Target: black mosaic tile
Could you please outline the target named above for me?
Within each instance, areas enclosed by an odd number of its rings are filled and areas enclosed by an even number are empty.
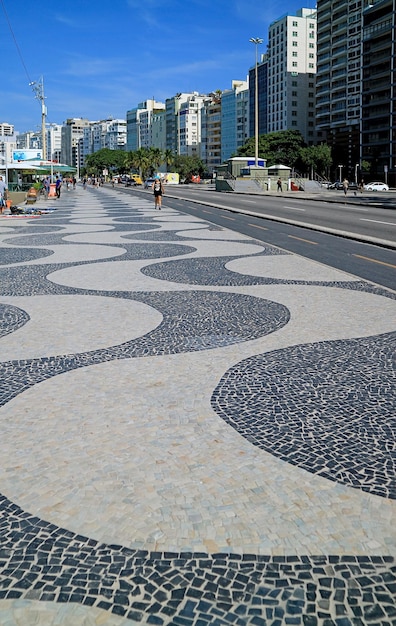
[[[50,250],[25,248],[26,249],[10,248],[0,248],[0,265],[6,265],[16,263],[26,262],[46,257],[51,255],[54,253]]]
[[[29,321],[30,317],[26,312],[19,308],[11,305],[0,303],[0,338],[15,331],[25,325]]]
[[[395,364],[396,332],[376,337],[302,345],[252,357],[236,365],[224,375],[212,397],[212,407],[223,419],[253,444],[281,459],[315,474],[382,497],[396,498],[395,462],[394,446],[396,426],[394,371]]]

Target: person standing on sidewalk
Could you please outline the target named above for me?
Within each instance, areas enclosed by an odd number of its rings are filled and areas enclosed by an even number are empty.
[[[282,191],[282,181],[280,177],[279,177],[277,181],[277,192]]]
[[[161,209],[162,199],[162,195],[164,195],[164,189],[163,184],[159,176],[156,176],[156,177],[152,185],[154,195],[155,199],[155,208],[157,208],[157,206],[160,211]]]

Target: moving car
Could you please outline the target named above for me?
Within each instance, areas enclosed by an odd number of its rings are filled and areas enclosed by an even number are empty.
[[[364,189],[368,191],[389,191],[389,187],[386,183],[382,182],[374,182],[364,185]]]
[[[152,186],[153,183],[155,179],[153,178],[147,178],[144,184],[144,188],[147,189]]]
[[[126,181],[125,186],[136,186],[137,184],[137,182],[132,178],[131,178]]]

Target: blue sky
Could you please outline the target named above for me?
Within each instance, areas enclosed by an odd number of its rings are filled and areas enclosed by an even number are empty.
[[[203,93],[230,88],[232,79],[245,79],[255,59],[254,45],[248,42],[250,37],[260,37],[265,40],[259,51],[266,52],[268,25],[286,13],[294,13],[303,6],[313,8],[316,2],[291,0],[282,3],[256,0],[118,0],[104,3],[72,0],[61,4],[46,0],[0,0],[0,18],[2,37],[2,86],[3,96],[0,107],[0,120],[14,125],[16,131],[38,130],[41,124],[41,106],[28,82],[43,79],[48,113],[47,122],[62,124],[68,117],[85,117],[91,120],[126,117],[126,111],[150,97],[162,102],[179,92],[197,91]]]

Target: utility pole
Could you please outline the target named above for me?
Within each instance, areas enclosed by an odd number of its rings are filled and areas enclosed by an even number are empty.
[[[30,85],[32,88],[36,98],[41,102],[41,120],[42,142],[42,146],[43,160],[46,161],[47,159],[46,132],[46,123],[47,109],[45,105],[44,84],[43,78],[42,76],[39,82],[31,82]]]

